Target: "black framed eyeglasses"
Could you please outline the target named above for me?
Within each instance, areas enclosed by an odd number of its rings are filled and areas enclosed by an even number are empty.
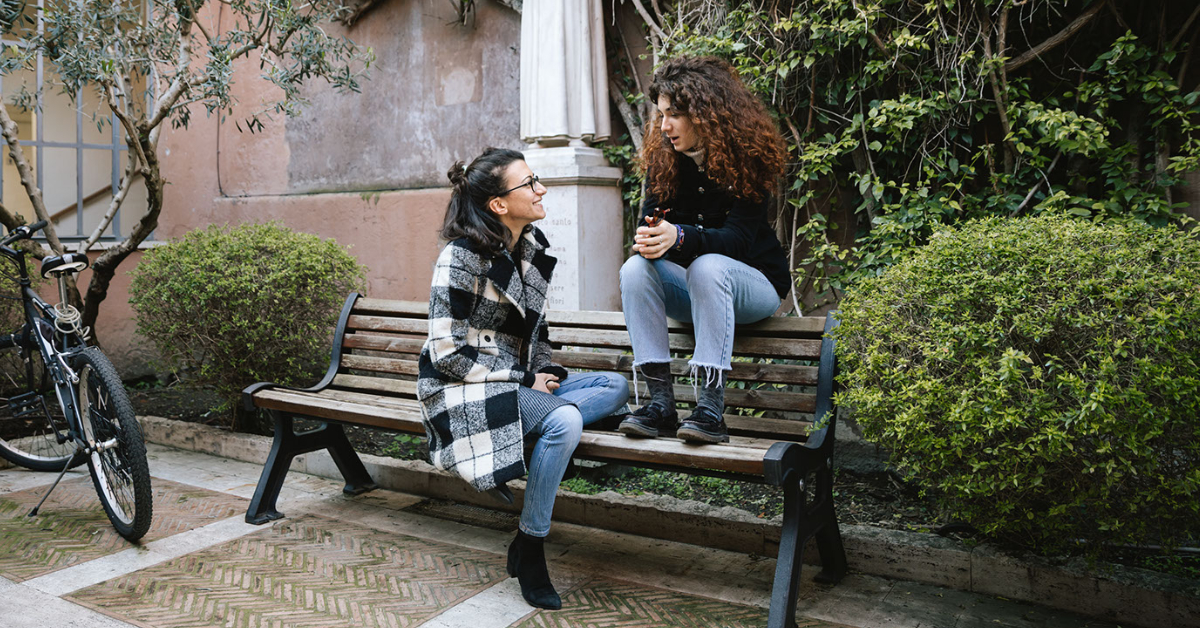
[[[510,189],[504,191],[496,195],[498,197],[503,196],[514,191],[527,186],[529,187],[531,191],[536,193],[535,187],[540,181],[539,176],[533,175],[530,179]]]

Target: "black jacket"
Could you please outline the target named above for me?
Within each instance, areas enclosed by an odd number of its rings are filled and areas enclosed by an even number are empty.
[[[643,220],[637,226],[646,225],[644,217],[651,215],[656,207],[670,208],[664,219],[683,228],[684,238],[682,245],[668,251],[666,258],[685,267],[701,255],[712,253],[724,255],[758,269],[773,285],[781,298],[785,298],[791,286],[791,279],[786,256],[767,218],[767,199],[757,202],[736,196],[730,191],[718,185],[702,172],[691,158],[679,155],[680,181],[676,198],[661,202],[648,190],[642,209]]]

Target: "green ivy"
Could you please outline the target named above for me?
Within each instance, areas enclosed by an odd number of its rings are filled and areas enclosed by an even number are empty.
[[[1129,218],[1159,226],[1177,223],[1180,204],[1171,196],[1183,173],[1200,168],[1200,91],[1186,91],[1200,83],[1189,42],[1196,41],[1200,25],[1190,20],[1191,3],[1131,0],[1073,0],[796,0],[789,2],[718,2],[677,12],[664,10],[659,28],[664,34],[658,59],[687,54],[715,54],[731,61],[752,90],[774,109],[791,150],[781,220],[797,211],[798,283],[835,300],[839,292],[882,272],[943,227],[982,217],[1062,213],[1102,220]],[[1086,26],[1023,65],[1005,69],[1014,58],[1051,39],[1080,18]]]

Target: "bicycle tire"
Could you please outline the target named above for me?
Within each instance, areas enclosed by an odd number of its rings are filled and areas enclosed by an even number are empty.
[[[72,362],[79,379],[76,391],[85,439],[90,443],[106,444],[88,456],[88,466],[100,500],[107,516],[119,534],[130,541],[138,541],[148,530],[152,521],[152,489],[143,435],[124,387],[115,368],[104,354],[96,347],[88,347],[74,356]]]
[[[38,392],[43,399],[45,411],[39,416],[32,415],[23,417],[14,416],[8,400],[16,397],[0,398],[0,457],[16,465],[37,471],[60,472],[70,459],[71,468],[84,464],[87,460],[85,456],[76,454],[75,442],[70,441],[60,442],[57,435],[66,433],[66,423],[56,399],[47,393],[45,385],[49,378],[38,350],[33,347],[26,347],[27,355],[31,355],[31,362],[27,365],[22,364],[20,348],[15,346],[0,350],[1,370],[7,375],[9,387],[19,391]],[[18,381],[11,380],[13,370],[19,372]],[[57,431],[54,423],[57,418]]]

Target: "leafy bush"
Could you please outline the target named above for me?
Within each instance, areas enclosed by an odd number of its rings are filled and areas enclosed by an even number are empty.
[[[16,264],[10,260],[0,260],[0,335],[18,331],[25,323],[19,278],[19,272]],[[28,390],[25,364],[17,350],[12,348],[0,352],[0,394],[6,397],[12,394],[19,394]],[[30,274],[30,279],[35,290],[40,290],[45,283],[38,271],[38,261],[29,256],[26,261]],[[35,375],[42,372],[40,355],[35,349],[33,357]]]
[[[1175,230],[1130,223],[1102,225],[1053,216],[1024,219],[987,219],[935,235],[931,243],[876,278],[866,281],[843,301],[837,333],[845,388],[839,402],[851,406],[867,438],[892,449],[898,467],[919,477],[948,511],[993,536],[1047,552],[1061,550],[1078,538],[1094,553],[1106,542],[1140,542],[1153,537],[1168,545],[1198,537],[1200,522],[1200,242]]]
[[[363,288],[365,268],[333,240],[323,240],[314,235],[294,232],[277,223],[221,228],[214,226],[192,232],[168,245],[150,250],[132,273],[131,300],[140,333],[152,341],[170,364],[189,370],[193,383],[211,385],[232,403],[246,385],[266,380],[287,384],[311,383],[315,367],[326,363],[331,336],[342,302],[350,291]]]

